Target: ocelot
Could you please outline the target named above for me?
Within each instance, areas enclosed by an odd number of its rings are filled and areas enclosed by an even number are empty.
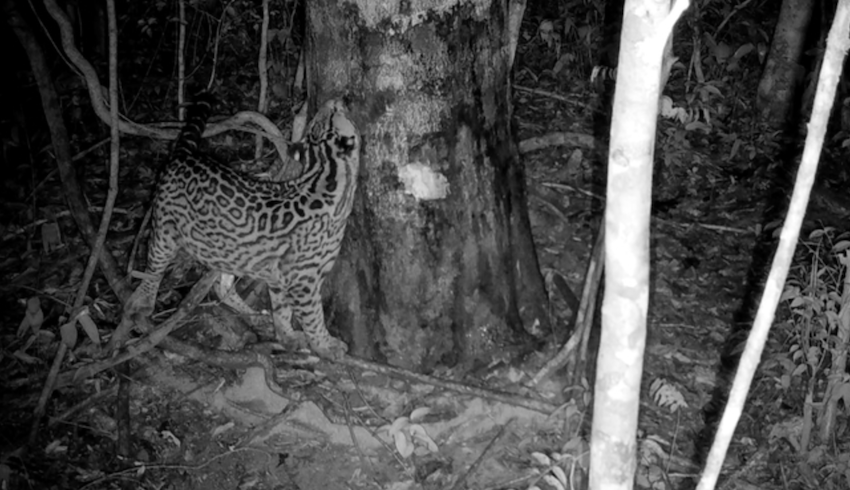
[[[339,252],[347,220],[351,212],[359,167],[360,138],[342,101],[331,100],[322,107],[308,125],[302,139],[293,148],[304,168],[297,179],[281,182],[261,181],[245,175],[205,155],[198,147],[215,98],[205,93],[199,95],[187,111],[186,122],[175,145],[172,158],[158,181],[153,209],[153,230],[148,254],[146,275],[125,306],[125,319],[135,314],[149,315],[153,312],[157,291],[166,268],[180,248],[212,269],[265,281],[268,286],[276,335],[280,342],[303,344],[304,335],[315,354],[337,360],[348,350],[346,343],[331,336],[326,328],[321,299],[321,287]],[[299,335],[292,326],[292,313],[304,332]]]

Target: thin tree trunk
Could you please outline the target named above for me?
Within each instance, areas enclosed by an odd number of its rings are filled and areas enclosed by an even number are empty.
[[[525,200],[525,177],[514,140],[509,92],[510,50],[507,1],[440,12],[435,1],[432,10],[407,11],[397,2],[380,2],[368,11],[359,11],[349,3],[325,0],[307,3],[307,81],[312,105],[334,95],[351,95],[364,143],[357,203],[348,226],[343,251],[327,288],[333,292],[331,323],[348,336],[355,354],[385,358],[392,364],[423,369],[475,357],[488,359],[526,333],[547,332],[546,297],[531,236]],[[406,12],[393,18],[389,12]]]
[[[652,174],[659,95],[669,73],[669,58],[664,55],[670,49],[673,26],[689,2],[680,0],[672,6],[668,0],[627,0],[624,7],[617,80],[614,100],[608,163],[604,238],[605,242],[605,288],[601,315],[602,327],[596,372],[589,483],[591,489],[632,489],[636,465],[636,439],[649,293],[649,229],[652,198]]]
[[[783,125],[791,114],[802,69],[799,64],[805,43],[807,29],[810,22],[814,5],[814,0],[783,0],[782,5],[768,56],[758,89],[757,106],[762,120],[776,127]]]
[[[14,0],[6,0],[2,6],[7,21],[27,54],[40,95],[45,116],[51,136],[53,150],[63,187],[63,192],[72,215],[86,242],[90,247],[94,246],[97,234],[88,212],[71,160],[70,142],[62,115],[60,102],[42,49],[25,19],[17,9]],[[120,298],[129,296],[131,292],[108,248],[104,247],[99,256],[99,264],[104,275],[111,288]]]
[[[775,255],[769,272],[753,326],[748,336],[722,418],[720,422],[697,490],[712,490],[720,473],[726,452],[743,409],[750,386],[761,358],[790,267],[815,179],[817,168],[825,137],[829,118],[835,99],[836,89],[850,44],[850,0],[841,0],[838,4],[833,22],[829,32],[824,60],[818,79],[818,84],[804,149],[785,221],[782,228]],[[801,447],[801,454],[805,454],[809,448]]]

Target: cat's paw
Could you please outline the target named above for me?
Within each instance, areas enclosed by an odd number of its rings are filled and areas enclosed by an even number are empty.
[[[321,342],[311,346],[314,352],[321,357],[328,360],[335,361],[342,359],[348,351],[348,345],[343,341],[329,336],[325,342]]]
[[[279,334],[277,339],[279,344],[286,350],[291,351],[297,351],[302,349],[306,349],[310,347],[309,341],[307,337],[304,333],[299,331],[286,334]]]

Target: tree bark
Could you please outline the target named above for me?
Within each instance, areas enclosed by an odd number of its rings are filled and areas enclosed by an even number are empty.
[[[450,11],[440,11],[438,1],[413,12],[409,3],[389,1],[359,4],[370,8],[360,10],[351,3],[323,0],[307,3],[307,79],[311,105],[340,94],[350,95],[363,140],[362,168],[355,211],[349,221],[343,251],[329,283],[331,324],[339,329],[357,355],[382,358],[395,365],[427,370],[438,364],[488,357],[529,333],[537,335],[547,330],[546,297],[530,232],[525,197],[525,182],[511,123],[508,1],[460,4]]]
[[[798,63],[802,54],[805,43],[807,30],[811,19],[814,4],[813,0],[783,0],[782,5],[764,70],[758,87],[757,106],[761,119],[774,127],[781,127],[794,112],[793,106],[802,69]]]
[[[602,326],[596,371],[589,483],[591,489],[628,490],[633,486],[637,464],[636,440],[649,294],[650,264],[650,219],[655,140],[659,96],[669,73],[672,29],[688,4],[687,0],[679,0],[672,5],[668,0],[627,0],[624,7],[617,80],[614,99],[608,162],[604,239],[605,243],[605,288],[601,315]]]

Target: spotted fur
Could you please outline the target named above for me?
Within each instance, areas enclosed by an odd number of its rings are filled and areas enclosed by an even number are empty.
[[[339,252],[348,216],[351,212],[359,165],[359,136],[342,103],[332,100],[325,104],[311,121],[296,148],[303,165],[302,174],[296,179],[284,182],[259,181],[213,160],[197,149],[213,104],[212,96],[201,94],[187,112],[186,123],[173,150],[173,157],[158,181],[153,213],[153,232],[147,260],[147,274],[125,307],[125,315],[152,313],[158,289],[166,268],[180,248],[211,268],[222,272],[259,279],[268,283],[276,334],[280,341],[290,343],[299,337],[292,325],[293,313],[313,350],[324,357],[338,358],[347,351],[347,344],[330,336],[326,327],[321,302],[321,287]]]

